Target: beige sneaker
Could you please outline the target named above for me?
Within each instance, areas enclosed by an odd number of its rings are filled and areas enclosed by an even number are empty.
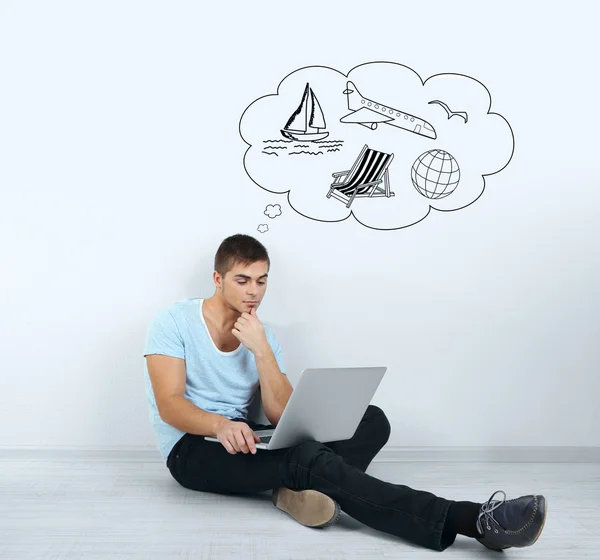
[[[328,496],[315,490],[306,490],[296,491],[283,487],[273,490],[272,499],[273,504],[279,509],[287,513],[300,523],[306,526],[315,528],[325,527],[333,524],[338,520],[341,510],[339,504]]]

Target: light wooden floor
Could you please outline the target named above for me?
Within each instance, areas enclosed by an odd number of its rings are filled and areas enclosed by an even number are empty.
[[[248,497],[232,497],[191,491],[178,486],[162,463],[142,457],[138,460],[84,459],[66,453],[59,458],[0,459],[0,558],[13,560],[145,559],[303,559],[391,558],[415,560],[435,557],[441,553],[411,545],[393,536],[370,529],[343,513],[338,524],[324,529],[308,529],[271,505],[270,492]],[[474,540],[459,535],[454,545],[441,554],[448,559],[510,558],[575,560],[582,558],[600,559],[600,463],[517,463],[389,462],[376,459],[367,472],[384,480],[405,484],[454,500],[486,501],[494,491],[503,489],[509,499],[523,494],[543,493],[548,499],[548,517],[543,534],[534,546],[524,549],[511,549],[502,553],[488,550]]]

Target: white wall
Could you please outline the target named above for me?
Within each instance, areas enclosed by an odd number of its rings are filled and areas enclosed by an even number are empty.
[[[400,3],[318,2],[289,3],[105,2],[2,2],[0,9],[0,277],[2,384],[0,395],[0,446],[155,446],[144,397],[142,352],[147,325],[159,309],[182,297],[213,295],[212,260],[220,240],[236,232],[254,234],[269,250],[272,261],[269,290],[258,315],[272,326],[284,345],[291,381],[309,366],[387,365],[389,370],[372,402],[385,409],[394,428],[389,445],[600,446],[599,239],[597,32],[598,8],[591,2],[550,9],[546,2],[488,4],[477,2]],[[509,120],[515,139],[514,157],[503,171],[487,178],[485,191],[475,203],[453,213],[433,211],[418,225],[388,232],[369,229],[351,218],[334,224],[307,219],[290,209],[285,194],[272,194],[252,183],[241,164],[247,146],[237,131],[241,114],[252,101],[274,91],[287,74],[305,66],[324,65],[346,73],[359,64],[380,60],[408,65],[424,79],[439,73],[462,73],[483,82],[492,94],[492,108]],[[273,221],[262,214],[267,204],[281,204],[283,214]],[[267,219],[271,230],[261,235],[255,228]]]

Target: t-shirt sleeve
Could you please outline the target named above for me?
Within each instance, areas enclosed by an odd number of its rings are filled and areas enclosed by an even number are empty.
[[[272,349],[280,370],[282,374],[287,375],[285,368],[284,354],[283,349],[281,345],[275,335],[271,329],[269,329],[270,339],[271,337],[270,344]]]
[[[147,330],[146,339],[144,349],[144,357],[150,354],[159,354],[178,358],[185,359],[185,349],[183,340],[172,313],[167,309],[159,312]]]

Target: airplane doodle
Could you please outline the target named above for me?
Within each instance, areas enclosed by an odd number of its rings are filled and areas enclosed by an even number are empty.
[[[432,139],[436,139],[437,135],[435,130],[431,124],[420,118],[382,104],[366,98],[362,96],[355,85],[352,81],[348,81],[343,92],[347,97],[348,109],[353,111],[340,119],[340,122],[359,124],[373,130],[377,128],[378,123],[388,124]]]

